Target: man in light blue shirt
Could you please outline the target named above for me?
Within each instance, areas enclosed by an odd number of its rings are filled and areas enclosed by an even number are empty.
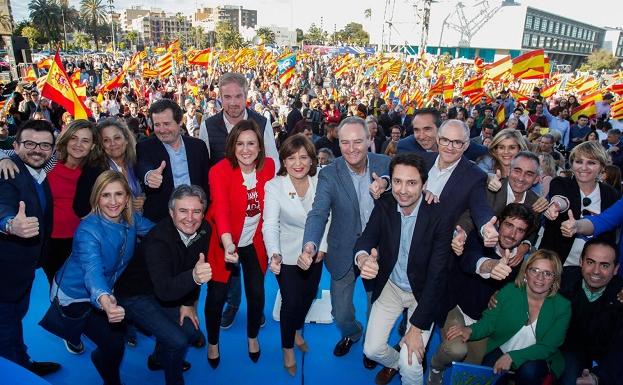
[[[556,107],[552,109],[552,114],[548,109],[546,103],[544,103],[543,113],[547,120],[550,130],[554,130],[558,131],[561,135],[561,143],[567,148],[569,147],[570,137],[570,123],[567,119],[569,115],[569,113],[567,108]]]

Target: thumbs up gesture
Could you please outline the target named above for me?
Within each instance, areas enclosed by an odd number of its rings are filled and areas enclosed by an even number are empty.
[[[482,234],[484,242],[485,247],[493,247],[497,244],[499,235],[495,225],[496,221],[497,223],[497,219],[494,215],[482,228]]]
[[[576,385],[597,385],[597,380],[595,376],[591,373],[590,373],[589,369],[583,369],[581,376],[576,379]]]
[[[496,170],[495,175],[490,175],[488,178],[488,184],[487,186],[490,191],[495,192],[499,191],[501,189],[502,185],[501,181],[502,177],[501,172],[500,170]]]
[[[465,231],[466,230],[463,230],[461,226],[457,225],[452,240],[451,245],[452,249],[457,256],[463,255],[462,254],[464,250],[464,245],[466,241],[467,235]]]
[[[495,279],[500,281],[505,279],[509,276],[513,269],[509,265],[509,260],[511,257],[510,250],[506,249],[504,255],[493,268],[491,271],[491,278]]]
[[[192,276],[196,283],[201,284],[206,283],[211,280],[212,276],[212,272],[210,264],[206,261],[204,253],[200,253],[198,260],[194,267],[192,271]]]
[[[568,209],[568,215],[569,219],[562,222],[561,225],[561,231],[562,235],[569,238],[574,236],[577,232],[577,222],[574,217],[572,210]]]
[[[373,172],[372,175],[373,182],[369,185],[369,190],[371,194],[374,199],[378,199],[385,190],[387,187],[387,181],[384,179],[378,176],[377,174]]]
[[[235,245],[232,242],[225,247],[225,261],[231,263],[238,263],[239,259],[238,253],[237,253]]]
[[[269,267],[272,272],[276,275],[279,275],[282,262],[282,257],[280,254],[274,253],[271,258]]]
[[[376,248],[372,248],[370,254],[363,254],[359,255],[358,260],[358,266],[361,272],[361,277],[364,279],[372,279],[376,277],[378,273],[379,268],[377,258],[378,260],[378,253]]]
[[[160,187],[162,183],[163,179],[163,172],[166,166],[166,161],[163,160],[158,168],[149,171],[146,176],[146,180],[148,187],[156,189]]]
[[[113,295],[105,294],[100,297],[99,301],[101,305],[107,316],[109,323],[119,323],[124,319],[125,315],[125,309],[117,304],[116,298]]]
[[[308,270],[311,265],[313,262],[313,258],[315,254],[314,247],[311,243],[307,243],[304,247],[303,251],[300,255],[297,261],[297,266],[298,266],[303,270]]]
[[[11,221],[9,228],[10,235],[11,234],[21,238],[31,238],[37,236],[39,233],[39,223],[37,217],[28,217],[26,214],[26,209],[24,201],[20,201],[18,211],[15,217]]]

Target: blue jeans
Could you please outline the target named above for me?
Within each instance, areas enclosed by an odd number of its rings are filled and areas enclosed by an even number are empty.
[[[348,337],[356,342],[362,336],[363,328],[360,322],[355,319],[355,308],[353,302],[353,297],[357,278],[354,271],[354,267],[351,267],[344,277],[336,280],[332,278],[330,286],[330,292],[332,304],[332,315],[341,334],[342,338]],[[370,308],[370,299],[371,293],[367,293],[367,315],[369,318]]]
[[[157,343],[153,358],[160,363],[164,370],[166,385],[184,385],[182,370],[184,359],[189,343],[203,337],[201,331],[195,329],[191,321],[185,317],[183,326],[179,326],[179,307],[163,307],[154,295],[142,295],[118,299],[126,312],[126,318],[132,321],[139,327],[155,335]]]
[[[559,382],[562,385],[575,385],[577,379],[581,374],[584,368],[589,369],[592,367],[592,360],[587,356],[581,352],[562,352],[565,360],[565,367],[560,379]]]
[[[30,364],[30,359],[27,353],[27,349],[23,340],[23,334],[22,321],[28,310],[30,295],[30,290],[17,302],[0,302],[0,356],[27,368]]]
[[[549,372],[548,366],[545,360],[531,360],[523,363],[520,367],[516,369],[514,375],[506,375],[499,380],[496,384],[502,385],[506,385],[511,378],[514,379],[515,385],[539,385],[543,383],[543,381]],[[498,358],[502,357],[503,353],[499,348],[497,348],[485,355],[482,365],[493,367]]]

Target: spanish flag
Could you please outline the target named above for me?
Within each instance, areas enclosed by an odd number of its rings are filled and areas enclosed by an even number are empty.
[[[505,116],[505,109],[503,104],[501,104],[498,108],[495,115],[495,119],[498,126],[501,127],[504,123],[506,119]]]
[[[535,72],[543,74],[545,65],[544,50],[540,49],[525,53],[519,56],[512,60],[512,67],[511,71],[515,78],[522,78],[523,74],[527,73],[531,75]],[[532,73],[527,72],[533,69]]]
[[[59,53],[57,51],[47,76],[46,81],[42,88],[41,95],[57,103],[67,110],[75,119],[88,119],[90,112],[78,96],[62,64]]]
[[[179,38],[175,40],[167,45],[166,48],[167,52],[169,52],[173,53],[181,51],[180,41]]]
[[[618,95],[623,95],[623,84],[611,84],[611,85],[607,87],[607,89]]]
[[[580,115],[585,115],[591,118],[595,116],[597,112],[596,105],[594,101],[590,101],[586,103],[584,103],[578,107],[574,110],[572,112],[570,115],[571,120],[575,122],[577,122],[579,118]]]
[[[559,91],[560,87],[560,82],[556,82],[541,91],[541,96],[545,98],[549,98],[550,97]]]
[[[38,64],[37,62],[37,67],[40,69],[50,68],[53,62],[52,58],[46,58],[48,59],[41,60]]]
[[[611,118],[614,119],[619,120],[623,119],[623,99],[611,104]]]
[[[493,80],[498,80],[505,74],[511,70],[513,66],[513,63],[510,56],[506,56],[506,57],[486,66],[485,69],[485,78]]]
[[[483,76],[478,76],[468,80],[463,84],[462,95],[467,96],[468,96],[475,93],[479,94],[482,93],[483,89]]]
[[[189,59],[189,64],[193,65],[208,66],[211,64],[213,54],[211,49],[209,48],[208,48],[198,52],[193,55],[193,57]]]
[[[26,75],[22,80],[28,82],[34,82],[37,80],[37,76],[32,66],[29,66],[29,67],[28,71]]]
[[[447,104],[451,102],[453,98],[454,94],[454,84],[451,79],[449,79],[449,83],[443,85],[443,94],[444,102]]]
[[[380,93],[384,93],[387,89],[389,81],[389,77],[388,72],[384,72],[379,81],[378,85],[378,89]]]
[[[124,84],[125,78],[125,71],[121,71],[119,74],[105,84],[100,90],[100,92],[107,92],[119,87],[120,87]]]

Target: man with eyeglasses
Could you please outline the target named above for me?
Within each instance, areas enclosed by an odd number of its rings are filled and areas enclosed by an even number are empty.
[[[17,132],[14,144],[15,155],[10,158],[20,170],[13,179],[0,179],[0,249],[2,253],[0,260],[0,356],[12,361],[41,376],[55,372],[60,369],[60,365],[52,362],[33,362],[28,355],[23,339],[22,319],[28,311],[31,288],[39,261],[43,254],[52,229],[52,199],[50,189],[43,166],[51,156],[54,145],[54,127],[46,120],[29,120],[23,124]]]

